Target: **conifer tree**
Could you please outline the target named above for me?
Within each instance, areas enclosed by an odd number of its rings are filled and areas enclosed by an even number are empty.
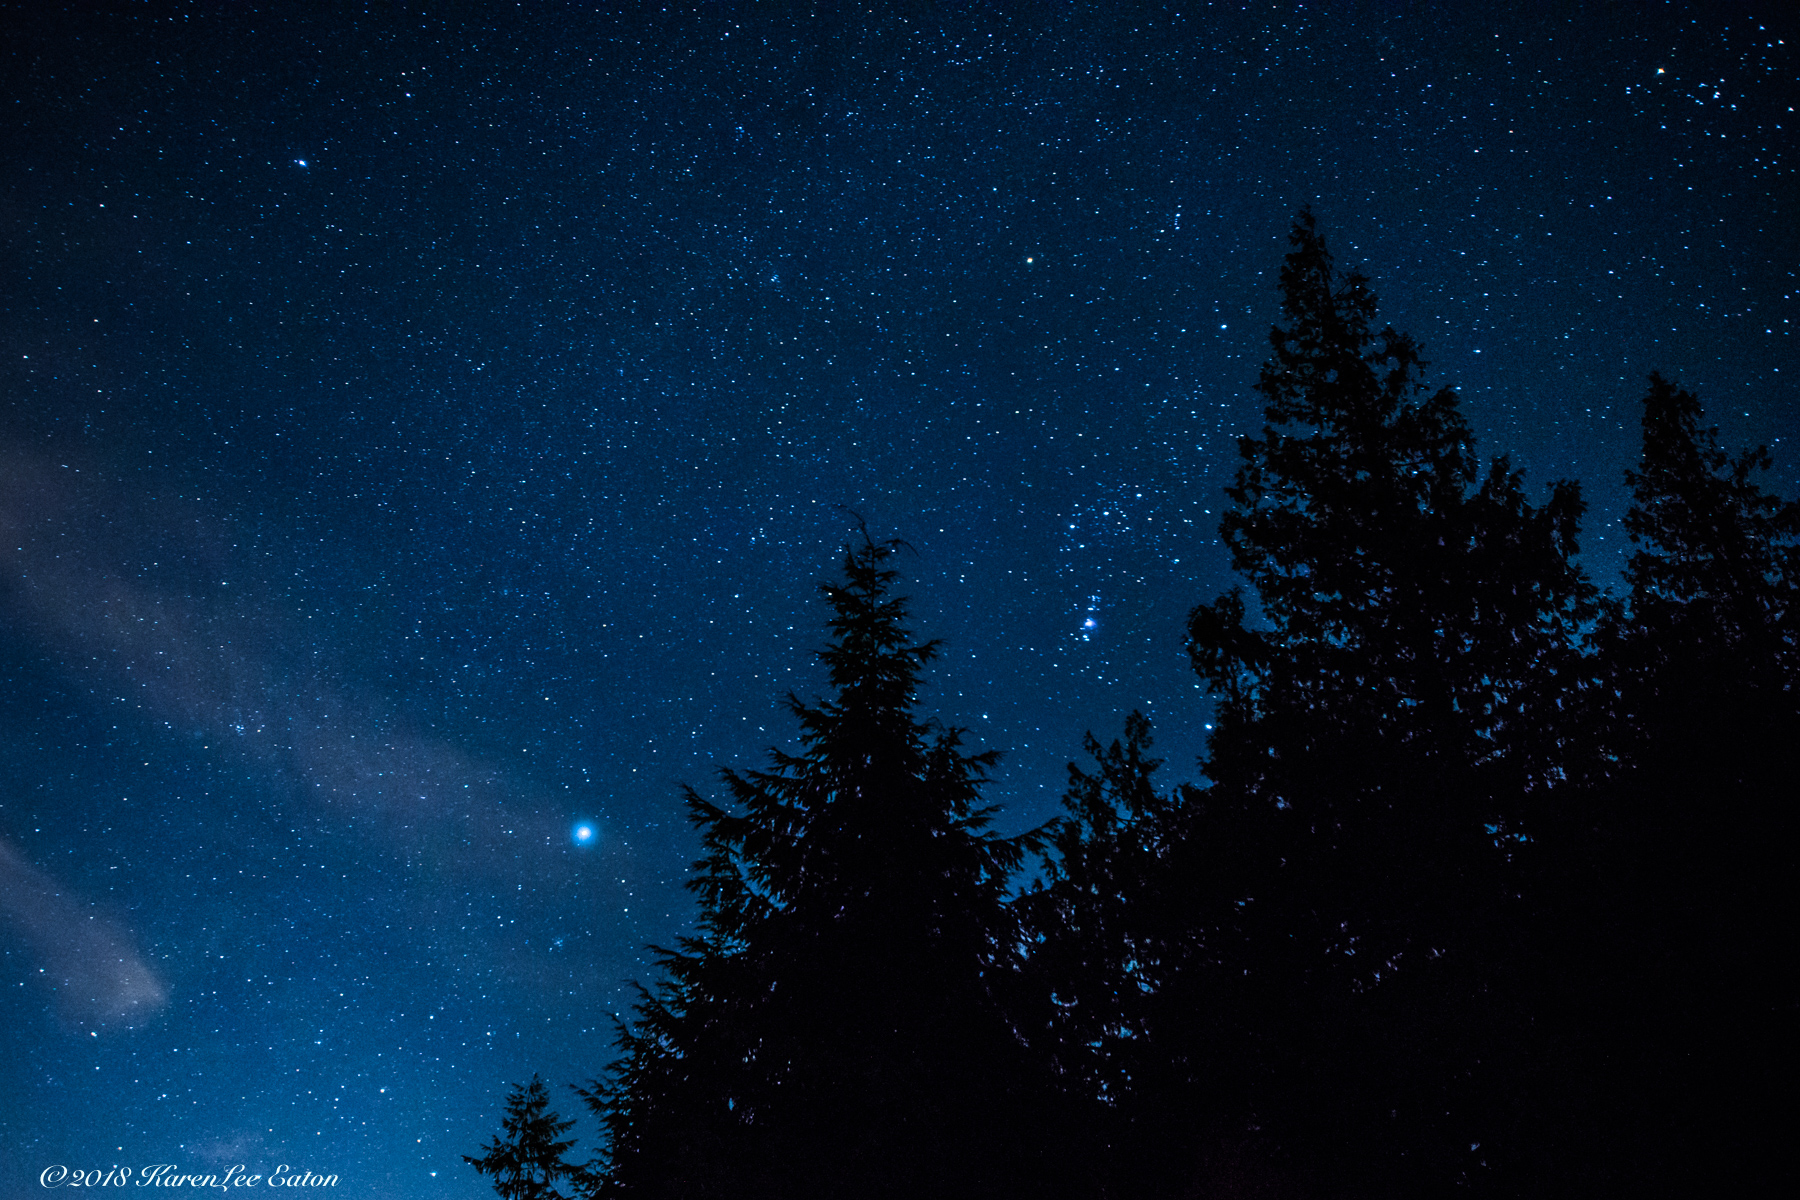
[[[1112,1108],[1141,1088],[1144,1075],[1156,1068],[1142,1058],[1161,1049],[1148,1043],[1150,1004],[1182,950],[1168,914],[1157,911],[1176,813],[1192,789],[1159,794],[1153,778],[1162,761],[1147,754],[1153,743],[1149,720],[1136,710],[1126,719],[1124,737],[1105,748],[1089,733],[1083,746],[1094,764],[1091,772],[1071,762],[1063,804],[1067,815],[1051,823],[1041,879],[1015,905],[1030,936],[1025,989],[1040,1002],[1026,1023],[1034,1046],[1063,1086]]]
[[[1283,317],[1257,387],[1268,403],[1262,435],[1245,438],[1221,533],[1256,602],[1234,591],[1190,614],[1190,655],[1219,703],[1205,768],[1212,784],[1190,810],[1175,878],[1209,879],[1195,938],[1210,950],[1165,1000],[1214,1042],[1163,1047],[1191,1064],[1344,1185],[1428,1190],[1499,1171],[1520,1140],[1494,1070],[1521,1055],[1514,983],[1529,840],[1566,774],[1559,713],[1584,674],[1578,630],[1592,612],[1592,590],[1573,561],[1582,502],[1574,484],[1556,483],[1545,505],[1533,506],[1504,457],[1482,470],[1454,392],[1423,387],[1424,363],[1412,338],[1373,325],[1377,302],[1361,274],[1339,275],[1309,212],[1300,216],[1281,277]]]
[[[612,1076],[585,1093],[610,1133],[609,1153],[597,1172],[600,1196],[995,1196],[1023,1194],[1039,1176],[1039,1149],[1022,1056],[1002,1008],[1001,983],[1017,953],[1018,931],[1005,901],[1007,878],[1034,837],[1003,839],[985,830],[993,810],[979,806],[980,788],[998,755],[963,751],[960,731],[929,724],[914,714],[921,674],[938,643],[912,644],[889,560],[895,549],[866,539],[846,555],[844,583],[825,588],[833,640],[822,654],[835,695],[811,704],[787,700],[801,728],[799,753],[772,751],[768,769],[722,772],[731,803],[721,806],[690,790],[687,804],[706,851],[691,885],[702,906],[696,934],[660,954],[664,980],[638,1004]]]
[[[1793,1032],[1797,996],[1788,966],[1794,941],[1785,912],[1796,830],[1794,780],[1800,776],[1800,505],[1764,491],[1756,478],[1771,465],[1766,449],[1727,455],[1693,395],[1654,375],[1644,402],[1642,460],[1625,478],[1634,498],[1624,524],[1638,548],[1627,565],[1628,596],[1610,611],[1597,638],[1611,671],[1607,719],[1616,766],[1595,787],[1594,833],[1570,874],[1572,901],[1587,904],[1569,960],[1582,988],[1570,996],[1571,1056],[1595,1083],[1582,1088],[1589,1113],[1572,1121],[1595,1148],[1595,1167],[1613,1187],[1644,1195],[1694,1194],[1695,1190],[1743,1190],[1796,1174],[1780,1153],[1781,1131],[1761,1096],[1785,1086],[1794,1069]]]
[[[1633,542],[1640,546],[1627,567],[1632,636],[1660,643],[1644,649],[1653,656],[1706,654],[1720,661],[1732,659],[1740,682],[1786,690],[1793,687],[1800,636],[1800,505],[1763,491],[1754,478],[1772,465],[1767,448],[1760,447],[1732,458],[1718,445],[1717,428],[1701,428],[1698,398],[1653,374],[1643,413],[1643,455],[1639,469],[1625,473],[1634,501],[1624,523]]]
[[[583,1171],[565,1158],[575,1141],[558,1139],[575,1124],[548,1110],[548,1096],[540,1079],[535,1074],[529,1085],[514,1088],[508,1099],[503,1126],[504,1139],[496,1135],[479,1158],[463,1156],[480,1174],[494,1176],[493,1187],[502,1200],[569,1200],[578,1194],[585,1180]],[[566,1190],[559,1185],[563,1180],[573,1185]]]

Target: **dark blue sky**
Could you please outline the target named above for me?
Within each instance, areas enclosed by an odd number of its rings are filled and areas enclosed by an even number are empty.
[[[1085,728],[1111,737],[1134,705],[1155,718],[1170,780],[1194,778],[1206,709],[1181,643],[1185,612],[1230,585],[1214,530],[1276,311],[1275,279],[1294,212],[1311,204],[1340,262],[1373,276],[1386,319],[1421,339],[1435,382],[1457,386],[1486,453],[1509,453],[1533,486],[1579,476],[1591,502],[1583,546],[1603,582],[1628,551],[1617,525],[1645,375],[1659,369],[1699,393],[1730,444],[1771,443],[1777,491],[1796,492],[1796,55],[1774,6],[1531,2],[1492,7],[1393,2],[1340,5],[649,4],[624,17],[559,3],[0,5],[0,621],[4,621],[0,803],[0,1200],[37,1194],[45,1166],[310,1167],[374,1196],[484,1195],[461,1158],[495,1131],[508,1080],[582,1081],[612,1058],[608,1017],[692,910],[679,885],[693,851],[677,789],[792,737],[781,694],[818,687],[819,598],[859,512],[877,536],[901,536],[919,633],[946,639],[925,707],[1008,755],[990,792],[1012,829],[1050,816]]]

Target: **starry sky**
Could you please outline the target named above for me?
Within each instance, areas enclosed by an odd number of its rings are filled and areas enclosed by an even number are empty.
[[[1775,3],[1041,4],[91,3],[0,7],[0,955],[0,1200],[39,1194],[44,1167],[311,1168],[369,1196],[488,1195],[461,1159],[495,1132],[509,1081],[585,1081],[612,1058],[610,1017],[693,913],[681,883],[695,850],[677,789],[793,741],[784,693],[817,694],[824,608],[817,594],[858,525],[910,543],[900,560],[920,634],[945,639],[923,708],[1007,754],[988,793],[1009,832],[1050,817],[1086,728],[1111,738],[1134,706],[1153,716],[1170,781],[1195,778],[1207,709],[1182,647],[1185,612],[1232,583],[1215,531],[1239,436],[1261,424],[1255,394],[1291,219],[1310,204],[1340,261],[1372,275],[1387,321],[1421,339],[1434,383],[1457,386],[1485,454],[1509,453],[1536,497],[1558,476],[1585,482],[1587,567],[1611,582],[1628,550],[1619,525],[1645,375],[1659,369],[1700,394],[1729,444],[1770,443],[1776,490],[1796,489],[1796,28]]]

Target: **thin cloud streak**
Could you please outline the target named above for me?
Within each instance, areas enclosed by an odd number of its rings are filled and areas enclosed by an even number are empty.
[[[9,580],[0,594],[12,621],[71,672],[173,724],[205,733],[210,742],[304,783],[307,796],[354,826],[371,825],[404,854],[423,853],[456,866],[507,872],[529,849],[560,846],[563,831],[560,817],[505,809],[509,789],[501,773],[450,745],[411,733],[384,707],[359,700],[339,686],[316,664],[295,665],[282,646],[297,634],[294,620],[231,577],[229,540],[206,532],[215,524],[196,510],[153,518],[133,515],[133,497],[27,452],[0,452],[0,564]],[[144,582],[143,545],[188,571],[186,594]]]
[[[52,993],[62,1018],[78,1025],[141,1025],[166,1007],[170,996],[166,984],[137,951],[130,934],[93,908],[76,901],[50,876],[29,863],[15,848],[0,839],[0,919],[23,939],[40,967],[32,978]]]

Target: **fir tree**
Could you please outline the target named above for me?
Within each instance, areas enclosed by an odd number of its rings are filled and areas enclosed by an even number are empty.
[[[1235,565],[1255,590],[1254,619],[1237,591],[1192,612],[1189,653],[1219,702],[1205,767],[1212,784],[1189,812],[1174,879],[1209,879],[1195,909],[1210,908],[1191,937],[1209,950],[1164,1001],[1212,1042],[1163,1038],[1171,1053],[1346,1186],[1431,1190],[1500,1171],[1525,1148],[1495,1065],[1520,1058],[1517,979],[1530,836],[1550,819],[1566,768],[1559,713],[1584,676],[1578,629],[1592,615],[1592,591],[1573,561],[1581,502],[1574,484],[1556,483],[1543,507],[1531,505],[1504,457],[1482,470],[1454,392],[1423,387],[1424,363],[1412,338],[1373,325],[1377,301],[1360,274],[1339,275],[1310,214],[1301,214],[1281,277],[1283,317],[1259,381],[1268,420],[1260,436],[1246,438],[1221,531]]]
[[[547,1110],[548,1096],[539,1078],[535,1074],[529,1085],[514,1088],[508,1099],[502,1135],[494,1138],[479,1158],[463,1156],[480,1174],[494,1176],[493,1188],[503,1200],[571,1200],[585,1181],[584,1172],[564,1158],[575,1142],[558,1138],[575,1124]],[[560,1180],[576,1185],[566,1191],[558,1187]]]
[[[1628,564],[1631,624],[1643,639],[1654,635],[1667,653],[1695,652],[1740,660],[1737,666],[1752,672],[1752,685],[1792,689],[1800,642],[1800,506],[1763,491],[1754,479],[1772,464],[1767,448],[1759,447],[1732,458],[1718,445],[1717,428],[1701,428],[1699,399],[1655,374],[1644,402],[1642,460],[1638,470],[1625,473],[1634,501],[1624,524],[1639,548]]]
[[[1039,1172],[1032,1092],[1001,1002],[1002,982],[1017,952],[1018,932],[1005,902],[1007,878],[1034,837],[1002,839],[985,830],[992,810],[979,806],[980,788],[998,755],[963,751],[960,731],[927,724],[915,715],[919,677],[938,644],[912,644],[889,559],[895,547],[865,541],[846,555],[844,584],[825,588],[833,641],[822,654],[836,695],[812,704],[787,700],[801,728],[800,752],[772,751],[769,769],[722,772],[732,805],[719,805],[690,790],[687,804],[706,851],[691,885],[702,906],[696,934],[661,954],[663,981],[643,996],[612,1077],[585,1093],[610,1132],[610,1154],[599,1170],[601,1196],[821,1196],[1014,1195]]]
[[[1148,719],[1135,710],[1126,720],[1124,737],[1104,749],[1090,732],[1084,742],[1094,770],[1068,764],[1069,786],[1062,801],[1067,814],[1053,822],[1041,879],[1015,905],[1030,936],[1026,988],[1041,1001],[1028,1025],[1033,1043],[1064,1087],[1114,1108],[1140,1088],[1144,1072],[1155,1069],[1141,1058],[1160,1049],[1147,1042],[1150,999],[1160,988],[1179,946],[1165,914],[1156,911],[1177,810],[1191,789],[1159,795],[1153,778],[1162,761],[1147,754],[1153,743]]]
[[[1625,478],[1634,499],[1624,523],[1637,548],[1627,567],[1628,596],[1610,611],[1597,638],[1610,669],[1607,720],[1615,766],[1596,784],[1592,834],[1569,872],[1571,905],[1584,904],[1568,958],[1575,981],[1564,1022],[1573,1060],[1591,1081],[1570,1090],[1587,1111],[1570,1119],[1591,1151],[1592,1170],[1603,1187],[1639,1195],[1679,1195],[1720,1188],[1737,1191],[1795,1174],[1776,1152],[1781,1133],[1762,1097],[1791,1078],[1796,994],[1787,965],[1794,942],[1785,910],[1795,834],[1794,781],[1800,774],[1800,506],[1762,490],[1756,477],[1771,464],[1765,449],[1727,455],[1693,395],[1654,375],[1644,402],[1642,460]]]

